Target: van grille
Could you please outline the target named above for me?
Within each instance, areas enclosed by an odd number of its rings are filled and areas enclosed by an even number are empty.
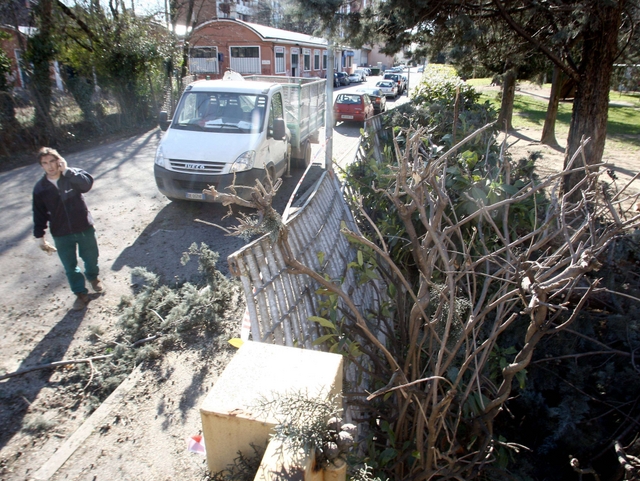
[[[217,188],[217,183],[213,182],[205,183],[207,182],[187,181],[174,179],[173,183],[175,187],[183,191],[200,192],[205,189],[209,189],[212,186]]]
[[[194,174],[221,174],[226,164],[222,162],[206,161],[194,161],[188,160],[170,159],[170,164],[173,170],[178,172]]]

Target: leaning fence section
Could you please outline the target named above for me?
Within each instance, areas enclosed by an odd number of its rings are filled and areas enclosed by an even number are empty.
[[[228,257],[231,272],[240,278],[244,289],[248,311],[251,321],[251,337],[255,341],[315,349],[322,349],[313,343],[324,334],[318,324],[309,320],[310,316],[319,316],[319,297],[317,293],[319,287],[308,275],[294,274],[288,270],[281,245],[269,236],[264,236]],[[304,205],[285,221],[288,230],[287,243],[294,258],[340,285],[362,312],[375,307],[379,297],[372,286],[359,284],[352,269],[348,269],[348,264],[356,259],[357,252],[340,231],[342,225],[356,232],[354,220],[344,200],[341,187],[332,172],[324,171]]]

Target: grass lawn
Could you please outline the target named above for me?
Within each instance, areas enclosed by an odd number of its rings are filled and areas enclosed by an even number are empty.
[[[610,91],[610,104],[607,128],[607,144],[614,148],[636,150],[640,149],[640,93],[625,94],[614,91]],[[527,128],[542,130],[544,124],[548,102],[546,99],[525,94],[517,91],[514,102],[513,125],[514,129]],[[572,107],[572,101],[561,101],[556,122],[556,136],[559,141],[566,139],[571,119]],[[493,91],[482,92],[481,100],[488,100],[497,110],[500,106],[500,94]],[[471,79],[466,82],[479,90],[490,85],[491,79]],[[547,93],[550,89],[550,83],[542,86]],[[526,83],[522,89],[526,91]]]

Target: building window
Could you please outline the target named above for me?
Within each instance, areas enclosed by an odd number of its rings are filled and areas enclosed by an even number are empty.
[[[230,47],[230,68],[234,71],[243,74],[261,74],[260,48],[257,46],[247,46],[245,47]]]
[[[349,50],[348,51],[344,51],[342,55],[342,67],[347,69],[351,67],[353,63],[353,60],[354,52]]]
[[[303,62],[304,67],[304,71],[310,71],[311,69],[311,50],[309,49],[303,49],[303,58],[304,58]]]
[[[314,50],[314,70],[320,70],[320,51],[318,50]]]
[[[286,73],[285,56],[285,47],[275,47],[275,74],[282,74]]]
[[[328,53],[327,51],[323,51],[323,70],[326,70],[328,65]]]
[[[211,46],[204,46],[200,47],[192,47],[189,51],[189,69],[190,73],[215,74],[219,73],[218,56],[217,47]]]
[[[271,107],[269,112],[268,129],[269,135],[273,135],[274,125],[274,119],[284,118],[284,113],[282,97],[280,92],[274,94],[271,103]]]

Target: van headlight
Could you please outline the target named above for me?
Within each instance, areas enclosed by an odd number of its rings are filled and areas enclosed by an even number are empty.
[[[163,151],[161,146],[159,146],[156,152],[155,160],[155,164],[156,164],[166,169],[165,164],[165,158],[163,154]]]
[[[230,173],[236,172],[240,172],[252,169],[254,165],[255,158],[256,152],[253,150],[244,153],[237,158],[230,168]]]

